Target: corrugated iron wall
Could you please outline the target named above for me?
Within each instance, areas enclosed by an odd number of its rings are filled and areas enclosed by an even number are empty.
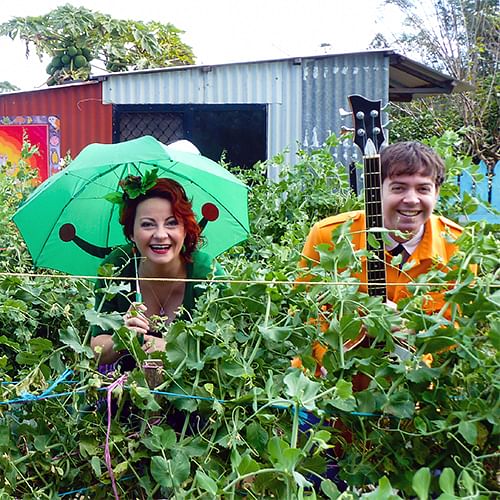
[[[103,99],[104,103],[121,104],[264,104],[268,107],[267,126],[267,157],[271,157],[289,147],[293,158],[296,150],[296,141],[300,139],[302,128],[302,96],[302,71],[300,65],[294,64],[292,60],[285,60],[255,63],[239,63],[224,65],[174,68],[158,72],[148,72],[123,75],[109,75],[103,85]]]
[[[352,121],[350,117],[342,119],[338,109],[343,108],[349,112],[348,96],[352,94],[359,94],[371,100],[382,100],[382,105],[387,104],[389,92],[389,58],[382,53],[361,53],[357,54],[336,55],[326,58],[311,58],[304,60],[303,69],[302,102],[302,123],[303,129],[301,139],[302,144],[309,147],[316,147],[322,144],[330,134],[334,133],[339,137],[342,126],[352,127]],[[353,159],[361,158],[357,149],[350,140],[346,140],[338,150],[338,160],[347,165]],[[387,120],[383,117],[383,122]]]
[[[341,125],[351,126],[351,121],[342,122],[339,112],[340,107],[348,108],[347,96],[356,93],[372,99],[381,99],[384,105],[388,101],[389,81],[389,58],[382,52],[333,55],[259,62],[239,63],[221,65],[185,67],[140,73],[109,75],[103,85],[103,103],[119,104],[266,104],[268,108],[267,152],[268,158],[289,149],[288,160],[294,161],[298,143],[308,147],[320,146],[332,131],[339,136]],[[346,140],[345,146],[339,149],[339,159],[348,165],[352,156],[359,158],[351,142]]]
[[[48,89],[10,93],[0,95],[0,116],[37,115],[54,115],[60,117],[61,135],[61,156],[64,156],[69,150],[73,158],[87,145],[94,142],[112,143],[112,106],[102,105],[102,82],[94,82],[52,87]]]

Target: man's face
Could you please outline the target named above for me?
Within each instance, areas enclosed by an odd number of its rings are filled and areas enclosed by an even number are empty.
[[[417,233],[420,228],[425,224],[430,217],[436,204],[439,191],[431,177],[418,174],[412,175],[401,175],[393,177],[387,177],[384,181],[382,187],[382,191],[384,226],[388,229],[395,229],[407,233],[409,233],[406,238],[402,238],[392,235],[396,240],[403,241],[410,238]]]

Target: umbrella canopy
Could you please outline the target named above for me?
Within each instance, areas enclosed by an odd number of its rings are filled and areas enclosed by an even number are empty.
[[[67,168],[52,176],[39,186],[19,208],[13,218],[25,241],[35,266],[53,269],[76,275],[95,275],[103,257],[114,247],[126,243],[119,220],[119,206],[104,199],[109,193],[120,191],[119,181],[129,175],[142,175],[153,169],[158,169],[157,176],[173,179],[181,184],[192,202],[195,215],[202,228],[203,243],[201,250],[214,257],[245,239],[249,233],[247,198],[248,187],[220,165],[196,153],[183,151],[165,145],[149,135],[141,138],[116,144],[92,144],[83,149]]]

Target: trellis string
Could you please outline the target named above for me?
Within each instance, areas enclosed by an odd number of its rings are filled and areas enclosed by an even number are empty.
[[[316,281],[294,280],[244,280],[224,278],[158,278],[152,277],[150,278],[140,278],[141,281],[181,282],[186,283],[190,282],[201,283],[218,284],[222,283],[226,284],[271,285],[289,285],[291,286],[304,285],[309,287],[314,285],[319,286],[350,286],[354,285],[367,286],[369,283],[365,281]],[[72,280],[79,279],[95,281],[100,280],[125,281],[137,281],[140,279],[135,277],[108,276],[79,275],[24,273],[0,272],[0,277],[19,277],[34,278],[65,279]],[[396,282],[383,282],[388,286],[437,287],[452,287],[454,283],[436,282],[410,282],[406,283]],[[500,283],[490,283],[488,287],[495,288],[500,288]]]

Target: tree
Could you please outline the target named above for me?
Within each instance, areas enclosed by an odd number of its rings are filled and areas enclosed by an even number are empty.
[[[7,36],[14,40],[18,37],[26,43],[26,53],[28,57],[32,43],[41,61],[44,54],[53,57],[47,68],[48,78],[47,85],[59,84],[69,80],[85,80],[89,78],[93,67],[99,68],[99,63],[107,70],[111,72],[189,64],[194,63],[194,56],[191,48],[180,40],[180,36],[183,32],[169,23],[165,25],[155,21],[145,23],[138,21],[113,19],[108,15],[67,4],[59,7],[42,16],[16,17],[0,25],[0,35]]]
[[[396,5],[405,14],[405,32],[396,36],[390,45],[399,47],[407,53],[417,53],[425,63],[471,85],[474,89],[468,92],[437,97],[399,106],[398,114],[407,129],[399,132],[430,133],[438,133],[446,128],[461,128],[466,140],[466,153],[493,165],[500,159],[498,145],[500,80],[499,73],[500,18],[497,0],[426,0],[385,0],[385,4]],[[389,45],[384,35],[378,34],[371,46]]]
[[[16,86],[7,81],[0,81],[0,93],[5,93],[19,90],[20,89]]]

